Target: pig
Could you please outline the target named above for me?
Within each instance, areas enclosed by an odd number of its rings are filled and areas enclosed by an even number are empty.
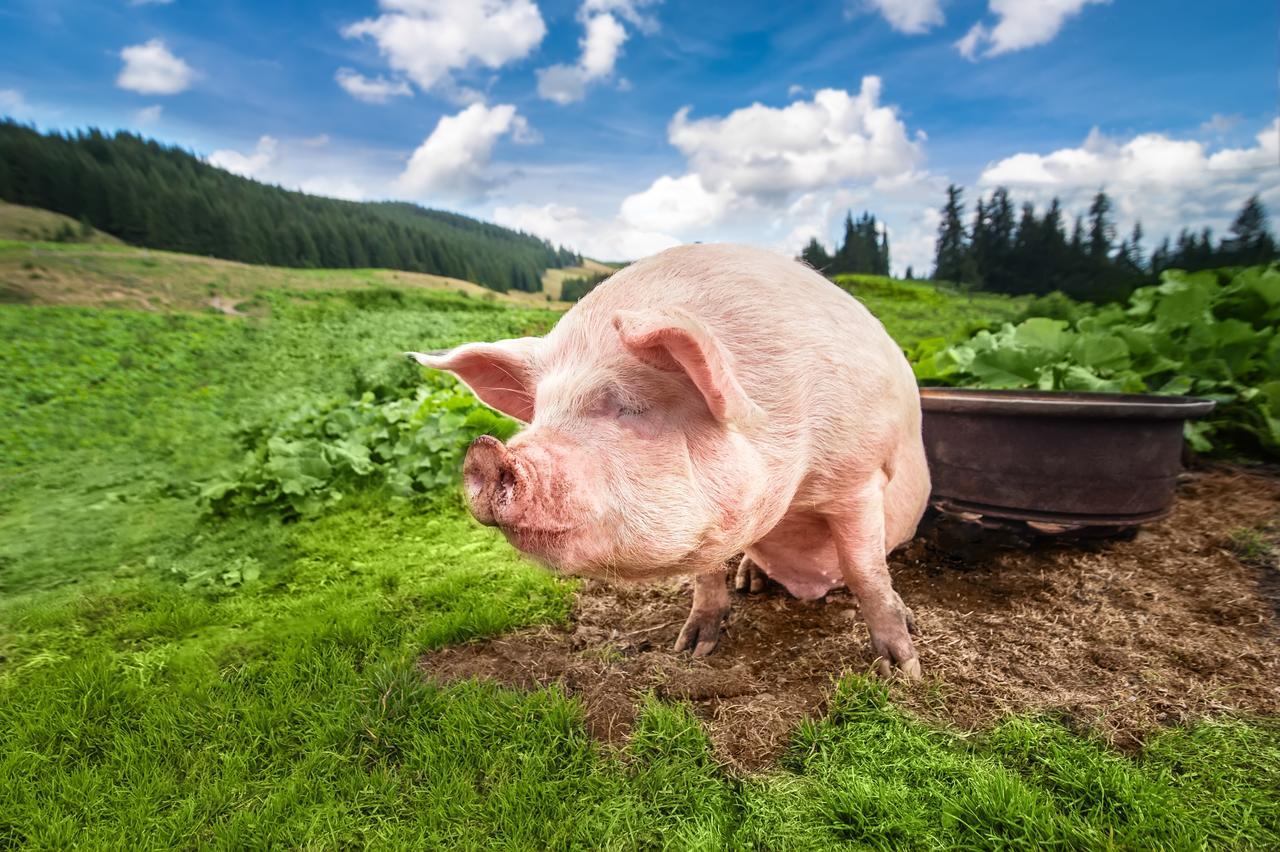
[[[892,585],[885,555],[913,536],[930,492],[917,383],[901,350],[864,305],[806,265],[766,250],[727,243],[678,246],[619,270],[570,309],[546,336],[467,344],[435,353],[407,353],[421,364],[454,374],[485,404],[528,425],[506,444],[483,435],[470,446],[463,466],[463,485],[470,510],[481,523],[498,527],[518,550],[569,575],[635,581],[693,575],[692,609],[675,645],[700,657],[714,650],[730,605],[726,564],[740,553],[739,586],[758,586],[759,570],[799,599],[816,600],[843,584],[856,594],[880,674],[920,679],[922,669],[913,643],[914,619]]]

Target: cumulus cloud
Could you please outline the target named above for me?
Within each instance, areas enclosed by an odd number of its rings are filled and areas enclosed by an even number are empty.
[[[894,30],[907,34],[921,34],[944,22],[941,0],[867,0],[867,6],[882,15]]]
[[[1280,118],[1257,134],[1251,147],[1213,149],[1197,139],[1176,139],[1161,133],[1140,134],[1124,141],[1110,138],[1094,129],[1079,147],[1060,149],[1047,154],[1019,153],[988,165],[978,181],[981,188],[1006,186],[1016,195],[1042,204],[1057,195],[1068,210],[1083,211],[1093,194],[1103,188],[1113,199],[1122,228],[1140,217],[1148,234],[1162,235],[1184,226],[1224,228],[1246,198],[1257,192],[1273,210],[1280,202]]]
[[[797,193],[851,181],[872,181],[911,173],[922,160],[923,132],[913,140],[893,107],[880,104],[881,82],[877,76],[866,76],[857,94],[835,88],[816,91],[811,100],[799,100],[779,109],[756,103],[721,117],[691,119],[689,107],[678,110],[668,129],[669,141],[685,155],[690,168],[709,190],[776,204]]]
[[[679,244],[682,240],[660,230],[647,230],[635,227],[618,219],[602,219],[588,214],[578,208],[553,203],[544,205],[520,204],[496,207],[492,218],[496,223],[537,235],[556,244],[570,246],[590,257],[605,260],[625,260],[643,257]]]
[[[263,178],[268,169],[275,163],[279,148],[279,139],[269,135],[263,135],[259,139],[255,148],[251,153],[245,154],[232,149],[216,149],[207,159],[210,164],[250,178]]]
[[[531,0],[380,0],[381,15],[352,23],[341,30],[345,38],[371,38],[393,70],[403,75],[424,91],[438,86],[448,90],[455,86],[451,73],[473,67],[496,69],[527,56],[543,39],[546,29],[537,5]]]
[[[666,229],[678,232],[711,224],[722,219],[733,198],[726,186],[718,192],[707,191],[698,174],[689,174],[678,178],[663,175],[656,180],[646,191],[629,196],[623,202],[620,209],[621,218],[630,225],[643,230],[660,231]]]
[[[578,12],[578,18],[584,25],[584,36],[579,40],[580,58],[575,65],[556,64],[538,70],[538,92],[541,97],[563,105],[584,99],[588,84],[611,77],[628,34],[619,17],[644,32],[654,32],[657,26],[656,20],[641,13],[640,9],[653,0],[585,0]]]
[[[391,163],[380,163],[376,152],[341,150],[331,150],[329,137],[322,134],[314,137],[282,140],[270,135],[261,136],[251,151],[245,152],[233,149],[218,149],[206,158],[211,164],[250,178],[313,194],[352,200],[389,197],[392,173]]]
[[[368,78],[350,68],[342,67],[335,74],[335,81],[349,94],[359,100],[369,103],[382,104],[394,97],[411,96],[412,91],[408,83],[401,79],[388,79],[381,76],[374,78]]]
[[[889,207],[897,218],[924,203],[927,194],[939,190],[938,179],[923,171],[925,134],[911,135],[893,107],[881,103],[881,81],[869,75],[856,92],[828,88],[779,108],[756,103],[721,116],[694,119],[687,108],[677,112],[668,128],[669,142],[685,155],[686,169],[681,175],[661,175],[647,188],[623,199],[616,222],[638,232],[670,234],[685,239],[745,239],[794,253],[813,236],[829,241],[831,227],[851,207],[869,207],[883,214]]]
[[[180,93],[189,87],[195,77],[195,72],[187,63],[172,53],[162,39],[154,38],[143,44],[126,47],[119,53],[125,64],[117,78],[116,83],[118,87],[143,94],[170,95]]]
[[[989,0],[989,12],[998,18],[993,27],[980,21],[973,26],[955,45],[962,55],[971,60],[980,56],[991,57],[1044,44],[1054,39],[1067,19],[1078,14],[1088,5],[1107,3],[1111,0]]]
[[[414,152],[397,182],[398,189],[416,196],[432,195],[463,199],[479,197],[495,183],[488,172],[492,149],[500,138],[509,135],[516,141],[527,141],[530,132],[525,119],[517,114],[515,106],[503,104],[491,106],[475,103],[455,115],[441,117],[433,131]]]

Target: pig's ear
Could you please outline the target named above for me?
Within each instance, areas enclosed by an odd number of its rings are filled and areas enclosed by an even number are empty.
[[[699,390],[713,416],[721,422],[734,425],[747,425],[761,418],[764,412],[747,396],[734,374],[731,358],[712,332],[688,312],[675,308],[662,311],[617,311],[612,320],[625,347],[638,358],[653,367],[670,372],[684,372]]]
[[[450,350],[429,353],[407,352],[407,356],[428,367],[453,373],[485,404],[501,412],[526,423],[533,419],[535,392],[537,381],[534,355],[541,338],[529,337],[489,343],[468,343]]]

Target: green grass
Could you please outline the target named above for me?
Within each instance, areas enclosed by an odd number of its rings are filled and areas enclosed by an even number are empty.
[[[1020,318],[1029,299],[982,292],[963,292],[941,283],[929,281],[905,281],[870,275],[840,275],[835,278],[837,284],[860,299],[881,321],[894,339],[905,348],[913,347],[922,340],[933,337],[942,337],[953,343],[967,339],[975,330]]]
[[[0,201],[0,241],[55,241],[59,236],[77,243],[90,243],[100,245],[117,245],[121,242],[115,237],[92,228],[86,233],[81,223],[67,216],[47,210],[8,203]]]
[[[216,519],[200,515],[194,485],[239,458],[234,432],[241,423],[272,422],[315,399],[345,399],[380,380],[403,349],[538,332],[555,319],[550,312],[498,307],[469,297],[360,288],[352,292],[256,296],[261,317],[0,305],[0,556],[0,846],[112,848],[216,847],[793,848],[1275,848],[1280,842],[1280,735],[1268,721],[1208,723],[1159,735],[1139,756],[1123,756],[1050,720],[1013,719],[983,735],[965,736],[923,725],[894,709],[877,683],[843,680],[828,718],[802,725],[781,767],[760,777],[735,777],[718,766],[699,722],[681,706],[650,699],[625,750],[615,755],[587,738],[580,704],[554,689],[524,694],[473,683],[444,689],[421,677],[415,662],[423,650],[567,617],[574,587],[520,560],[498,535],[468,519],[453,491],[418,501],[392,500],[376,489],[352,494],[334,511],[290,524],[267,512]],[[887,324],[904,335],[923,320],[912,297],[900,314],[883,308]]]

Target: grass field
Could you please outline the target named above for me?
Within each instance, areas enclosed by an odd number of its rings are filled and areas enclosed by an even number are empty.
[[[242,457],[239,426],[275,422],[316,401],[358,399],[407,349],[540,332],[558,316],[544,308],[423,283],[406,273],[277,270],[120,248],[6,243],[0,254],[0,406],[0,645],[0,846],[54,848],[270,847],[735,848],[1274,848],[1280,844],[1280,732],[1266,721],[1210,721],[1156,735],[1139,755],[1121,755],[1053,720],[1015,718],[981,735],[930,728],[895,709],[875,683],[845,672],[828,716],[801,726],[783,763],[770,773],[741,777],[720,768],[697,721],[679,705],[650,700],[625,750],[613,753],[588,738],[578,702],[553,689],[521,694],[478,683],[444,688],[424,679],[415,664],[423,650],[567,617],[575,587],[521,561],[499,536],[468,519],[452,488],[406,500],[377,487],[355,490],[327,513],[288,523],[269,510],[208,516],[197,498],[202,484]],[[899,292],[882,282],[863,282],[861,294],[903,343],[1018,313],[1017,303],[937,292],[923,283]],[[216,294],[231,298],[248,316],[229,316],[207,304]]]
[[[561,295],[561,286],[566,279],[575,278],[589,278],[596,275],[612,273],[614,267],[605,264],[585,257],[581,266],[560,269],[550,268],[544,272],[541,283],[543,291],[557,300]]]
[[[75,242],[98,245],[120,245],[121,241],[115,237],[92,228],[86,233],[84,227],[74,219],[48,210],[12,204],[0,200],[0,240],[43,241],[55,241],[59,235],[70,235]]]

